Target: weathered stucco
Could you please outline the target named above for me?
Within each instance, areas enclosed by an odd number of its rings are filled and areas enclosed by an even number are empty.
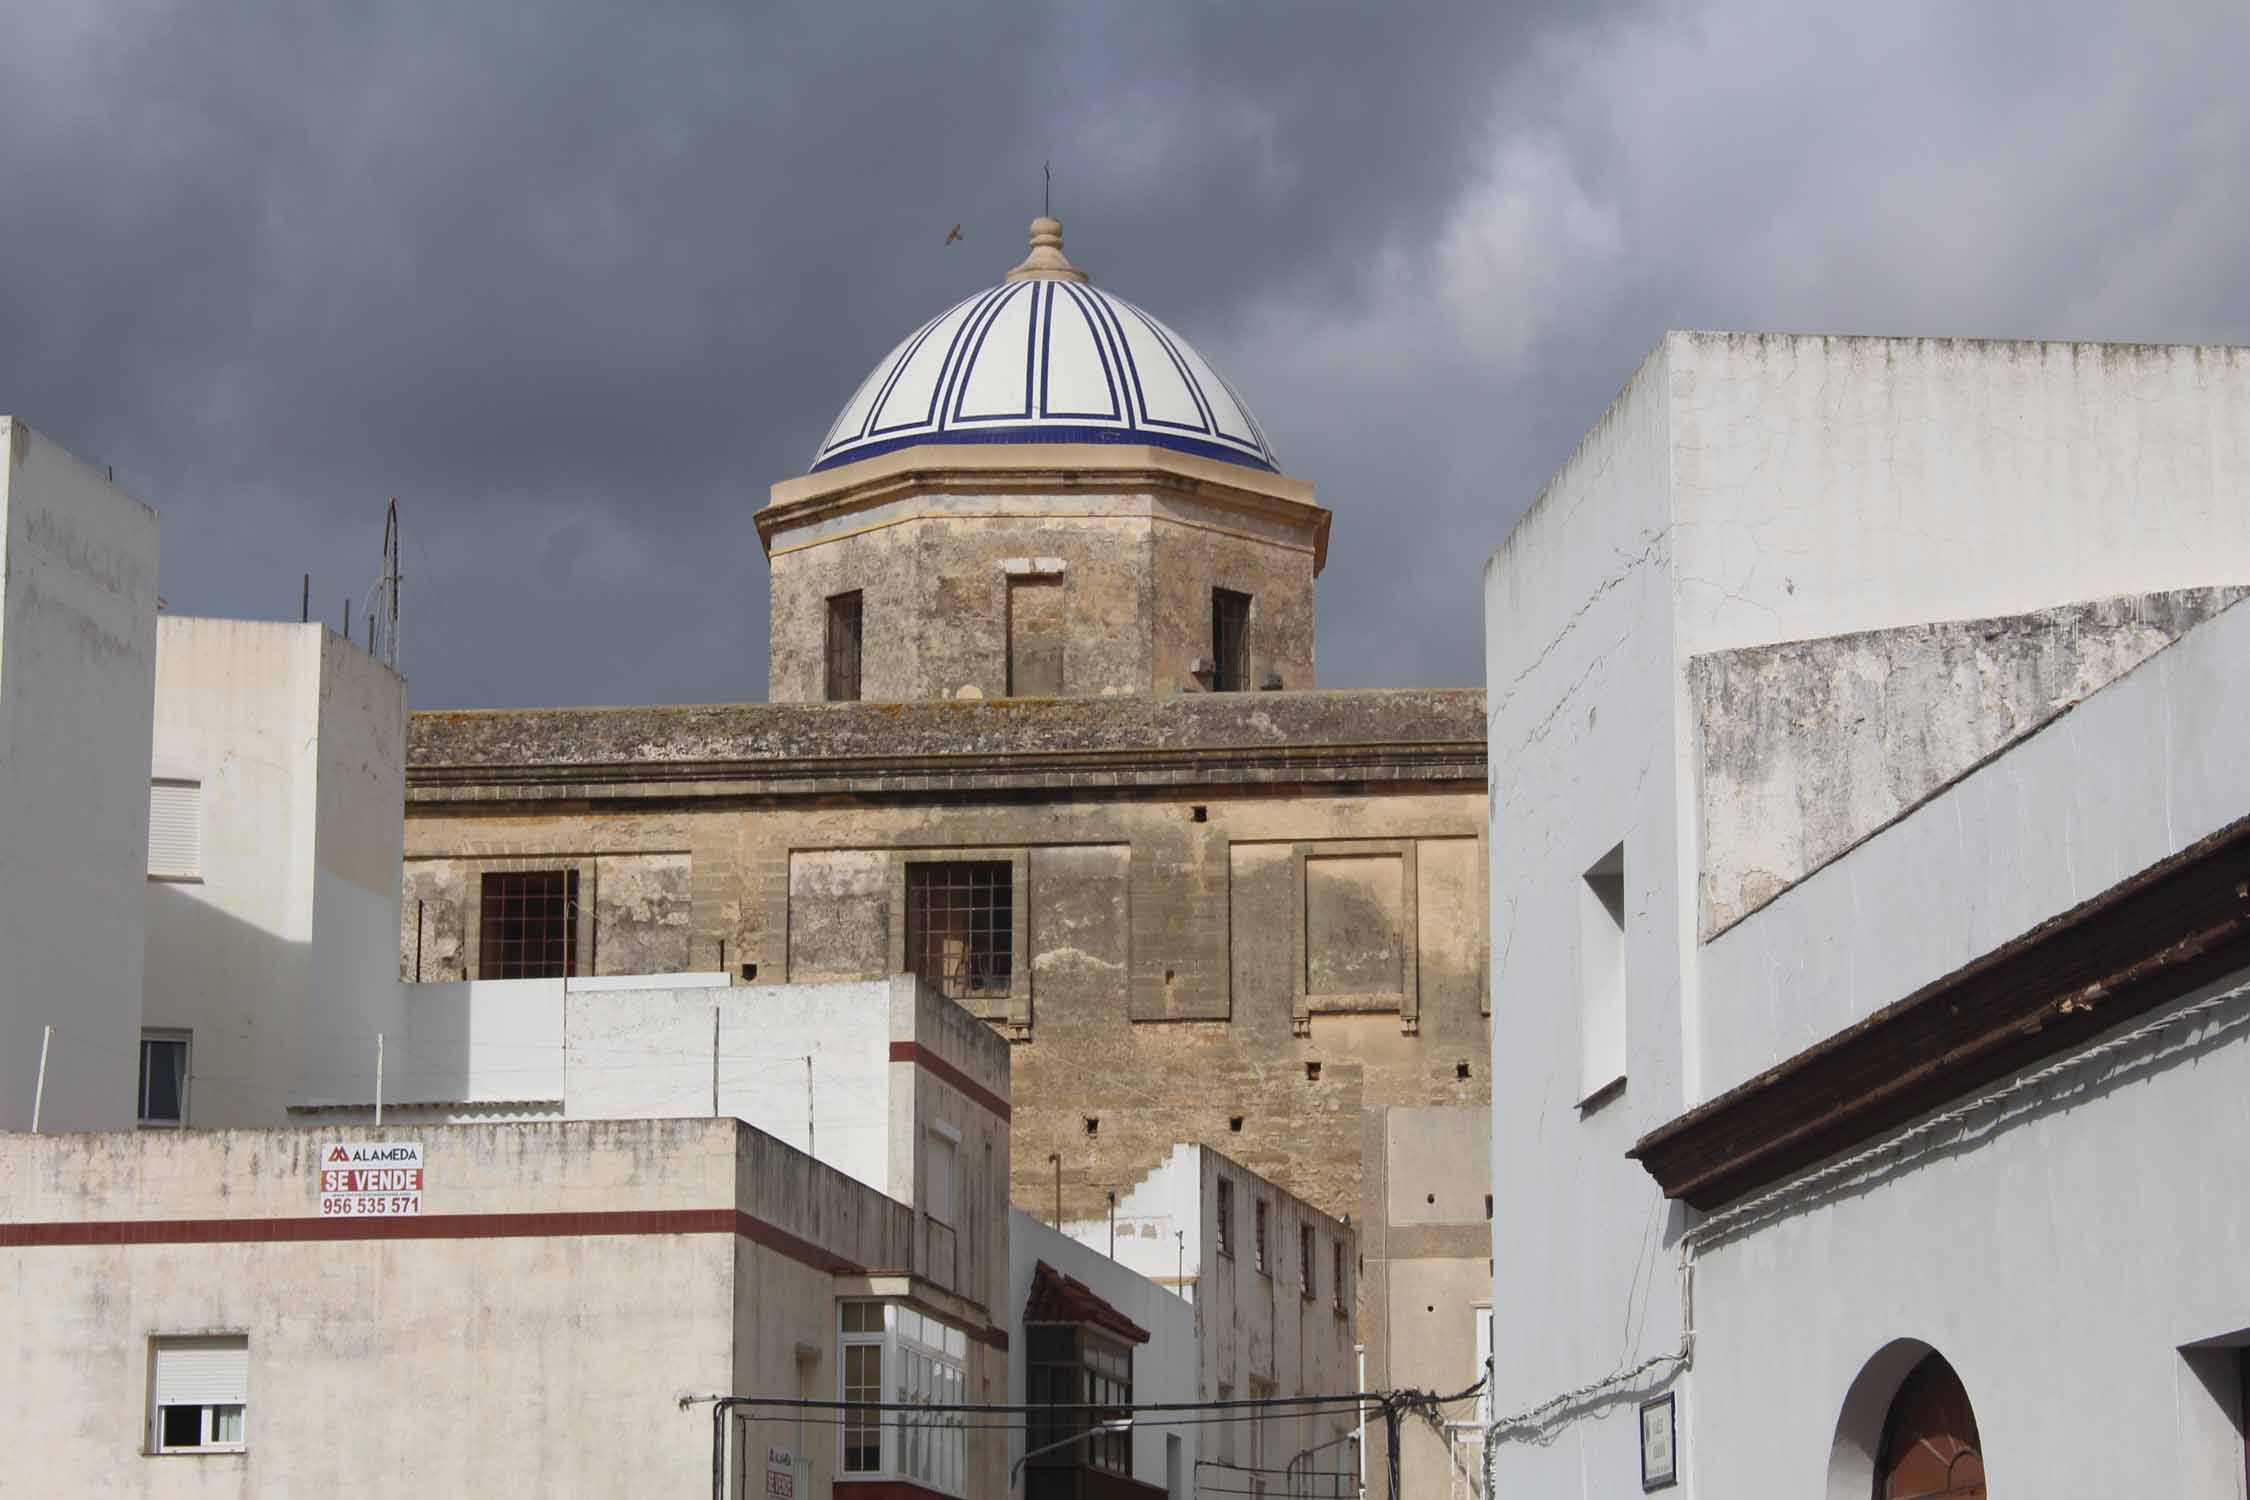
[[[679,1406],[683,1393],[828,1389],[836,1379],[837,1298],[888,1290],[883,1270],[914,1264],[916,1212],[732,1119],[0,1136],[0,1224],[41,1241],[0,1246],[0,1327],[17,1368],[40,1370],[45,1399],[0,1402],[0,1437],[13,1455],[8,1479],[28,1494],[285,1497],[324,1493],[403,1497],[533,1491],[558,1496],[710,1492],[711,1409]],[[245,1452],[178,1456],[145,1453],[152,1336],[246,1334],[249,1370]],[[419,1234],[318,1237],[275,1231],[317,1220],[320,1149],[334,1141],[416,1141],[426,1154]],[[969,1343],[969,1400],[1005,1400],[1007,1361],[991,1340]],[[970,1439],[969,1494],[1000,1492],[1006,1449],[995,1433]],[[831,1432],[814,1430],[809,1493],[826,1493],[837,1453]],[[770,1422],[736,1439],[792,1443]],[[1005,1245],[990,1286],[1005,1287]],[[590,1233],[587,1215],[617,1215]]]
[[[1702,836],[1701,938],[1706,942],[1838,855],[2248,593],[2239,586],[2107,598],[1999,618],[1926,624],[1708,654],[1689,661],[1688,684],[1699,742]]]

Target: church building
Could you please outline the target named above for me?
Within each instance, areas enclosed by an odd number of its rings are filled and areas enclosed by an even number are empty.
[[[1038,219],[1022,264],[911,331],[849,396],[804,473],[775,484],[756,521],[772,575],[769,701],[762,704],[415,713],[410,727],[400,972],[410,981],[723,971],[738,987],[916,973],[1012,1044],[1013,1201],[1051,1223],[1100,1221],[1182,1141],[1208,1143],[1358,1229],[1358,1260],[1300,1264],[1300,1245],[1268,1242],[1258,1204],[1219,1234],[1217,1255],[1249,1257],[1290,1318],[1359,1317],[1367,1354],[1362,1386],[1458,1391],[1476,1381],[1489,1276],[1487,822],[1484,693],[1473,690],[1320,690],[1315,679],[1315,596],[1334,517],[1282,463],[1245,402],[1185,338],[1072,265],[1055,219]],[[1401,1452],[1414,1493],[1457,1487],[1477,1463],[1457,1428],[1410,1424]]]

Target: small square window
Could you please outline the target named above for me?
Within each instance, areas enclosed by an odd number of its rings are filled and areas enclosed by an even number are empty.
[[[188,1031],[144,1031],[141,1042],[137,1121],[143,1127],[178,1128],[187,1125],[190,1039]]]
[[[242,1451],[246,1442],[247,1370],[247,1336],[161,1337],[153,1341],[149,1435],[151,1453]]]

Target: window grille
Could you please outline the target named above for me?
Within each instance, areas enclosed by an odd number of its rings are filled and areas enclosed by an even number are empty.
[[[830,702],[859,701],[862,695],[863,626],[863,592],[855,590],[827,598],[825,645],[825,697]]]
[[[479,977],[489,979],[550,978],[570,976],[576,972],[576,938],[579,910],[578,872],[574,870],[487,873],[482,877]]]
[[[1221,1177],[1216,1184],[1216,1220],[1215,1233],[1217,1254],[1232,1258],[1234,1241],[1233,1226],[1233,1183]]]
[[[1349,1265],[1345,1243],[1340,1241],[1332,1247],[1332,1291],[1334,1308],[1339,1313],[1348,1312],[1347,1290]]]
[[[1254,1209],[1254,1245],[1255,1267],[1259,1273],[1271,1276],[1268,1243],[1268,1228],[1269,1206],[1267,1201],[1261,1198],[1256,1201]]]
[[[1213,691],[1244,691],[1249,685],[1249,619],[1252,596],[1225,589],[1213,589],[1212,596]]]
[[[908,964],[912,971],[954,999],[1008,994],[1011,988],[1013,969],[1013,900],[1011,863],[1003,861],[910,862],[906,872]]]
[[[1300,1227],[1300,1269],[1302,1298],[1308,1302],[1316,1297],[1316,1253],[1315,1230],[1311,1225]]]

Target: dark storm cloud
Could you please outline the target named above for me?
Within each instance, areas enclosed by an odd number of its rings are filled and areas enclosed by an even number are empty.
[[[1321,603],[1324,684],[1475,680],[1478,564],[1664,326],[1711,324],[2241,339],[2242,117],[2223,68],[2245,38],[2231,12],[2145,9],[2137,21],[1899,3],[1841,16],[1747,3],[1590,13],[1577,6],[808,6],[800,8],[116,6],[54,3],[0,15],[0,401],[163,511],[165,596],[181,611],[289,616],[307,569],[326,618],[374,574],[383,498],[399,495],[408,530],[406,663],[418,705],[735,699],[763,694],[766,572],[750,519],[771,481],[792,475],[868,366],[911,325],[1014,262],[1049,157],[1074,259],[1194,337],[1247,392],[1289,465],[1339,512]]]

